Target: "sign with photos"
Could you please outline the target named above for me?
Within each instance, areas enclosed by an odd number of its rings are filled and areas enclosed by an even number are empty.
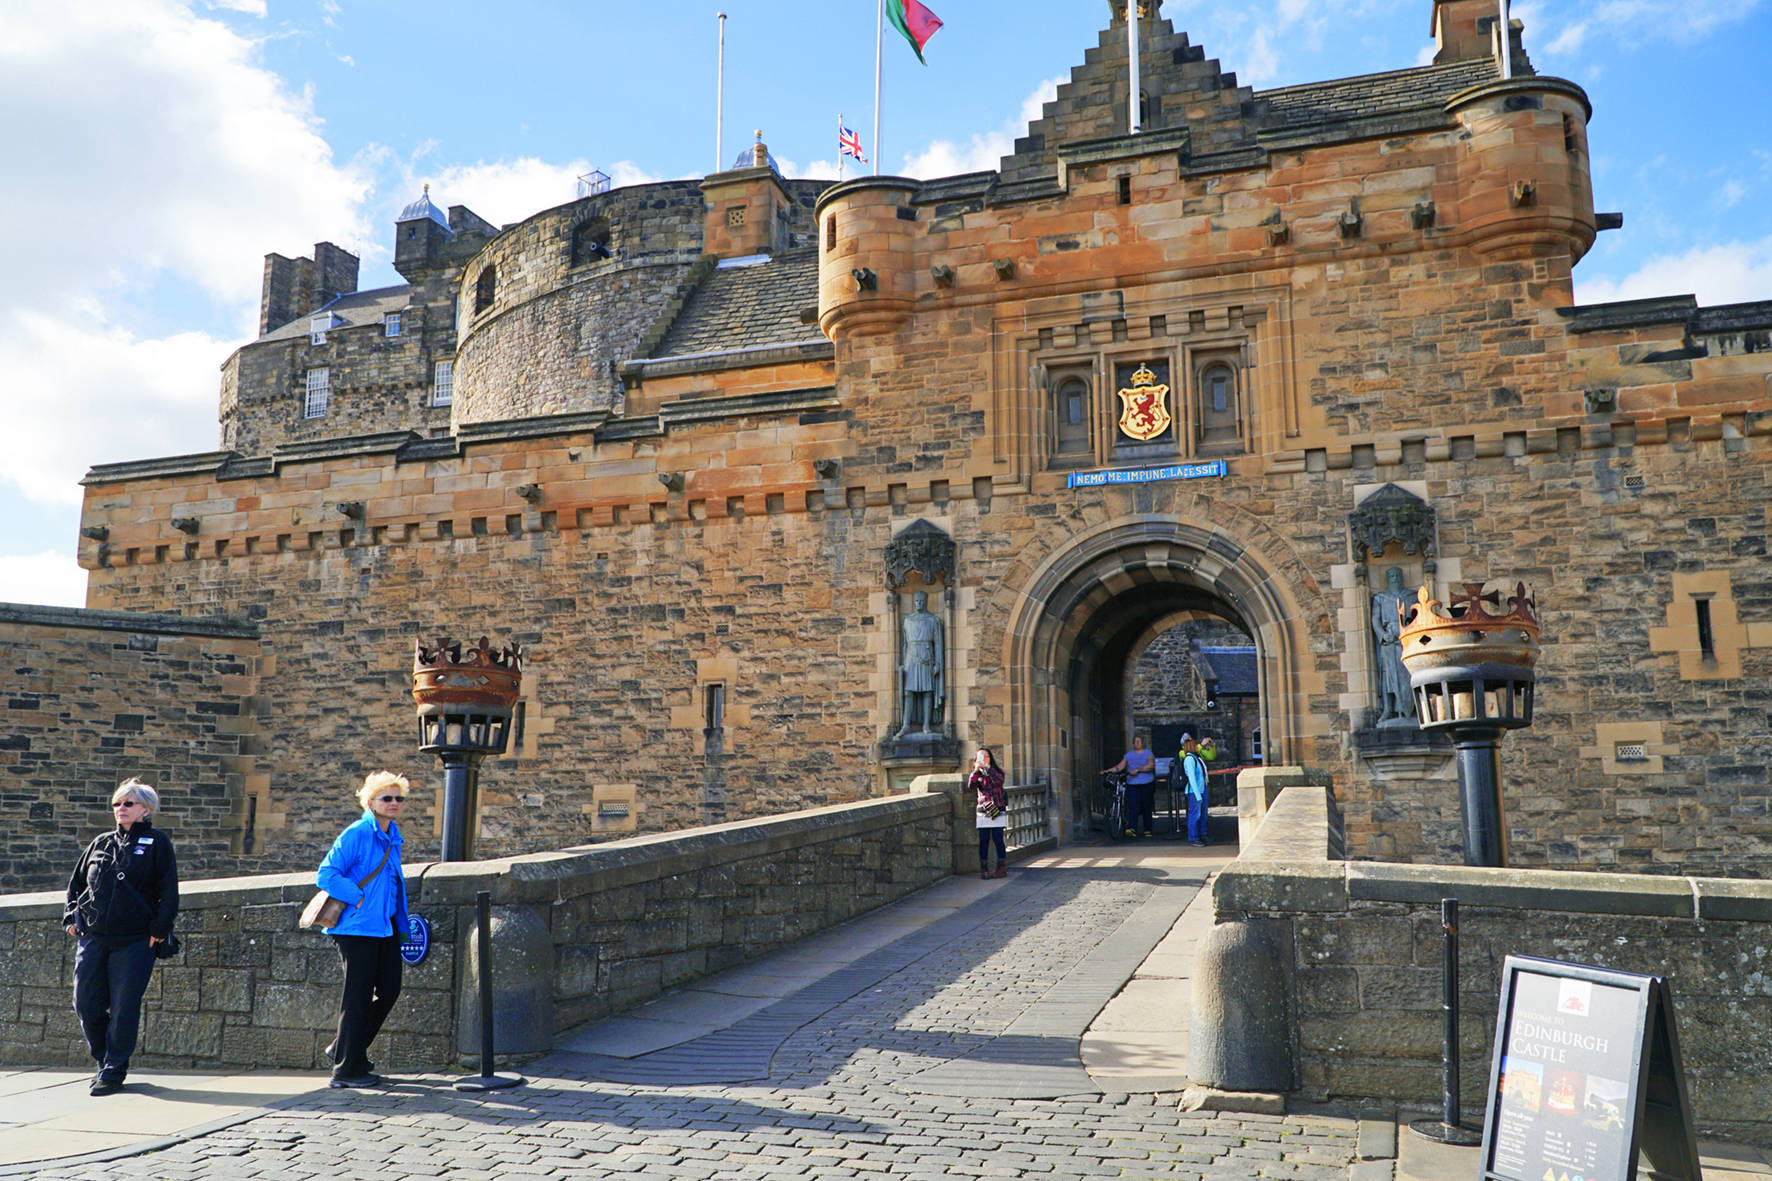
[[[1509,956],[1504,964],[1481,1157],[1485,1181],[1635,1181],[1641,1161],[1656,1176],[1700,1181],[1692,1121],[1684,1083],[1670,993],[1664,979],[1523,956]]]

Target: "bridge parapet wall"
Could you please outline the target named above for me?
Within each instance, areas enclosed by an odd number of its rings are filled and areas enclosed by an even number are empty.
[[[1441,1094],[1441,898],[1459,899],[1462,1098],[1466,1111],[1483,1111],[1503,960],[1510,954],[1526,954],[1669,978],[1693,1110],[1703,1133],[1772,1144],[1772,985],[1772,881],[1341,861],[1336,854],[1334,801],[1327,789],[1301,786],[1284,789],[1238,860],[1215,879],[1213,897],[1216,924],[1255,926],[1265,932],[1284,971],[1293,1064],[1298,1088],[1308,1096],[1366,1099],[1438,1108]],[[1215,999],[1195,992],[1196,1019]]]
[[[554,1030],[563,1029],[625,1009],[706,974],[747,962],[930,885],[952,872],[952,803],[944,794],[886,798],[503,860],[407,866],[411,907],[430,921],[434,940],[426,961],[407,970],[403,993],[377,1045],[376,1061],[396,1070],[435,1069],[453,1060],[461,1021],[475,1005],[459,979],[477,890],[490,890],[496,913],[526,909],[545,926],[552,941]],[[310,873],[186,882],[177,927],[183,946],[180,958],[155,970],[144,1006],[140,1063],[160,1066],[324,1068],[320,1050],[332,1037],[341,977],[338,958],[329,938],[297,927],[299,912],[315,888]],[[88,1060],[71,1007],[74,942],[61,929],[62,894],[58,891],[0,897],[0,1065],[82,1065]],[[511,978],[495,941],[493,963],[499,991],[529,983]]]

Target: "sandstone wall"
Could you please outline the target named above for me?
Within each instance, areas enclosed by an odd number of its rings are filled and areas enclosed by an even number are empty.
[[[927,886],[951,873],[955,846],[949,797],[923,794],[504,861],[406,865],[409,901],[431,924],[434,942],[425,962],[406,969],[402,994],[378,1043],[377,1062],[398,1071],[439,1068],[452,1061],[464,1011],[477,1005],[474,981],[461,984],[459,930],[469,930],[476,891],[490,889],[498,916],[524,909],[547,930],[553,953],[541,983],[551,986],[556,1031],[650,1000],[668,988],[756,958]],[[257,1067],[325,1069],[320,1053],[335,1031],[341,968],[330,938],[295,925],[314,888],[311,873],[185,882],[177,927],[184,950],[156,967],[144,1005],[139,1063],[201,1069]],[[60,928],[61,897],[17,894],[0,901],[0,1064],[80,1066],[89,1060],[70,1004],[74,943]],[[495,941],[493,968],[512,989],[538,983],[518,975]]]
[[[1772,1048],[1772,1003],[1764,984],[1766,963],[1772,959],[1772,886],[1731,880],[1480,868],[1379,865],[1333,859],[1332,801],[1323,789],[1287,788],[1239,859],[1216,879],[1213,894],[1216,922],[1256,923],[1279,946],[1286,972],[1296,1061],[1302,1090],[1313,1097],[1375,1099],[1439,1108],[1442,1081],[1441,898],[1459,899],[1461,1096],[1465,1112],[1484,1111],[1503,961],[1514,953],[1668,978],[1689,1090],[1700,1133],[1763,1141],[1772,1136],[1772,1088],[1763,1069]]]
[[[134,776],[156,787],[163,801],[155,820],[172,831],[183,871],[192,875],[228,873],[258,852],[244,842],[260,782],[252,774],[248,751],[261,658],[256,628],[237,622],[0,604],[0,661],[9,672],[7,692],[0,700],[0,808],[8,818],[6,841],[0,851],[0,891],[63,888],[83,845],[114,825],[108,802],[119,781]]]

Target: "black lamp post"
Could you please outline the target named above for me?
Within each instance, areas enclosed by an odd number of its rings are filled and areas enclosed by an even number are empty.
[[[1485,592],[1481,583],[1467,583],[1443,605],[1424,584],[1416,604],[1402,604],[1401,658],[1409,674],[1419,722],[1423,730],[1443,730],[1451,734],[1457,754],[1466,865],[1499,867],[1507,864],[1507,842],[1499,772],[1499,740],[1503,732],[1531,724],[1539,630],[1535,598],[1522,582],[1504,599],[1500,591]]]
[[[464,650],[459,643],[441,637],[428,646],[421,640],[415,646],[412,693],[417,706],[420,753],[436,753],[443,762],[445,775],[442,861],[472,860],[479,763],[487,755],[506,751],[513,710],[521,689],[521,651],[516,642],[501,650],[491,648],[483,636],[477,646]]]

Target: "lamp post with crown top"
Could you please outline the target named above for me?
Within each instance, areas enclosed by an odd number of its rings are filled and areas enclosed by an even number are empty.
[[[507,748],[510,726],[521,683],[521,649],[516,643],[494,650],[483,636],[475,646],[464,649],[460,643],[444,638],[415,644],[412,691],[417,708],[420,753],[436,753],[443,762],[445,777],[441,860],[448,861],[472,860],[479,764],[486,755],[502,754]]]
[[[1423,730],[1444,730],[1452,737],[1457,756],[1466,865],[1504,867],[1507,862],[1507,843],[1499,773],[1499,739],[1506,730],[1528,726],[1532,719],[1539,631],[1535,598],[1524,583],[1516,583],[1513,595],[1484,591],[1484,583],[1466,583],[1443,604],[1424,584],[1415,604],[1401,603],[1401,660],[1408,671],[1419,722]]]

